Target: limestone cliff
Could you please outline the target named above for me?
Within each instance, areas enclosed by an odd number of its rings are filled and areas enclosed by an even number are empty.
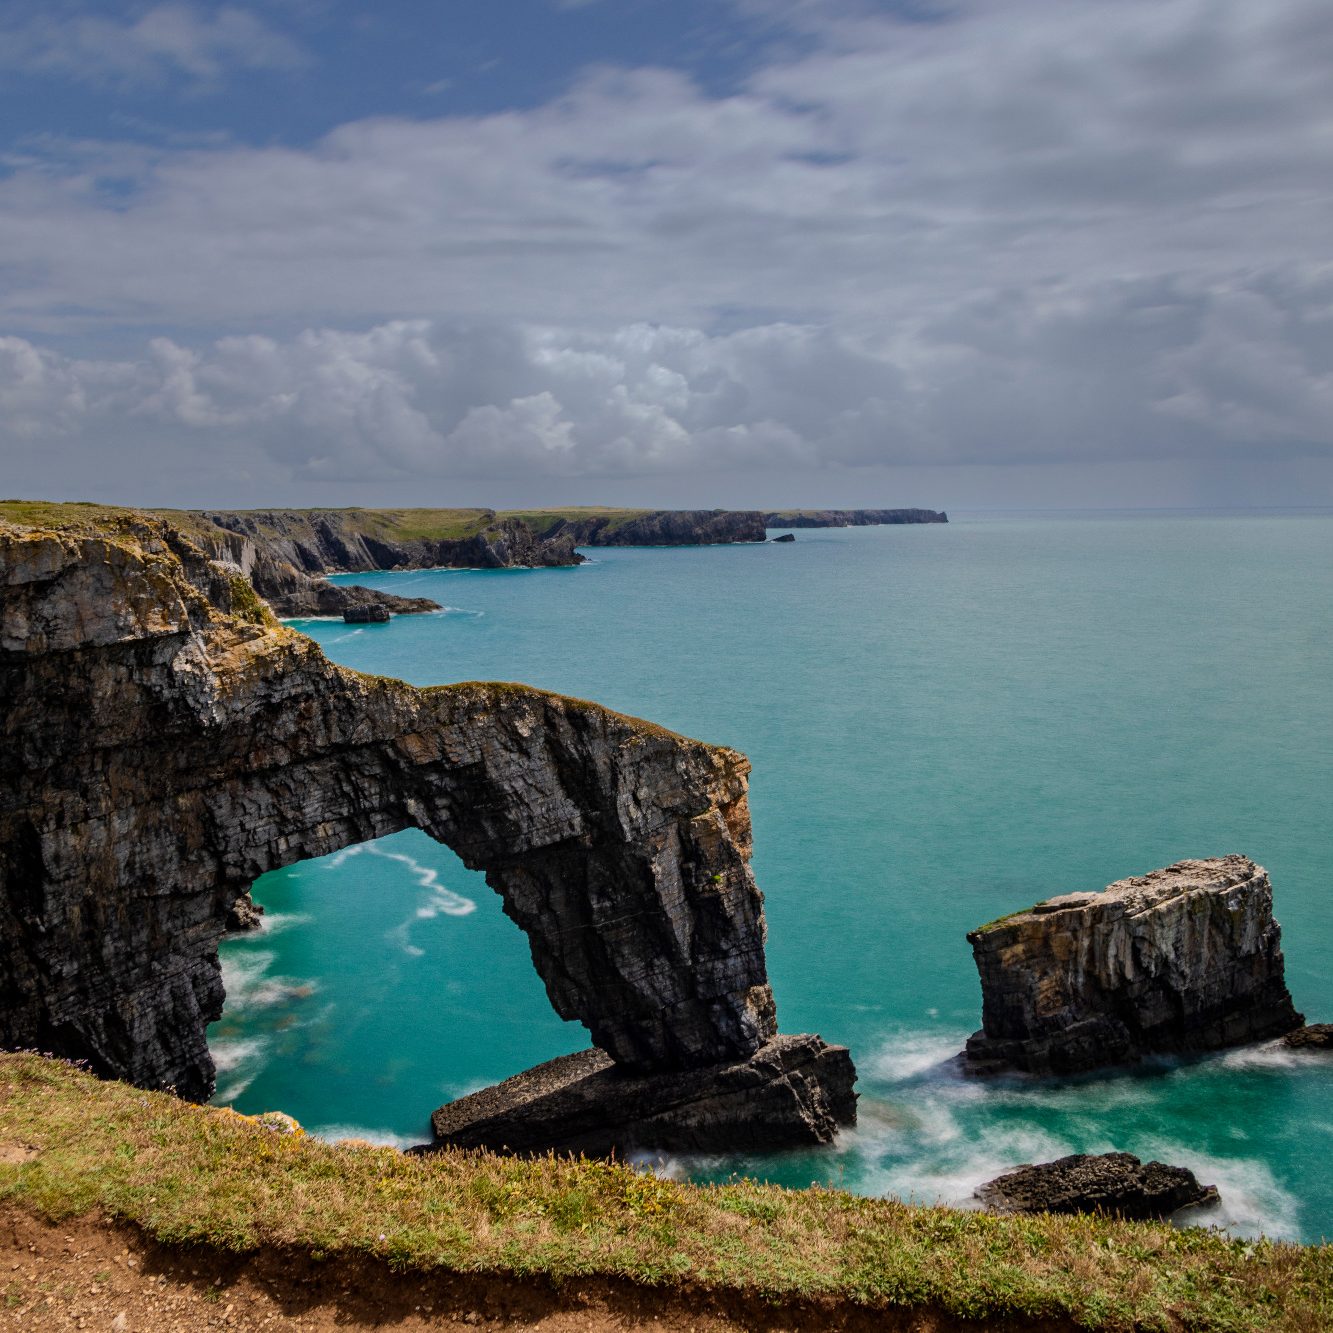
[[[1067,894],[1004,918],[969,934],[982,985],[984,1027],[967,1042],[966,1062],[977,1073],[1009,1068],[1039,1073],[1066,1073],[1134,1061],[1148,1053],[1203,1051],[1281,1035],[1301,1025],[1285,984],[1279,927],[1272,915],[1272,892],[1266,872],[1244,856],[1186,861],[1111,885],[1103,892]]]
[[[587,703],[509,684],[464,684],[422,690],[334,666],[310,640],[277,624],[243,577],[161,521],[132,517],[105,534],[0,526],[0,733],[6,758],[0,786],[0,1047],[34,1047],[87,1060],[99,1072],[205,1099],[214,1083],[204,1029],[224,1003],[216,946],[232,908],[263,872],[416,825],[483,871],[529,939],[535,965],[559,1014],[583,1021],[597,1044],[626,1069],[662,1071],[744,1060],[775,1035],[775,1009],[765,970],[763,904],[749,867],[748,763],[740,753],[699,743]]]

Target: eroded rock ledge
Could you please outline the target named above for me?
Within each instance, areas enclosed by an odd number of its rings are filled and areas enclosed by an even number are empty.
[[[994,1072],[1009,1068],[1036,1073],[1067,1073],[1132,1062],[1150,1053],[1198,1052],[1280,1036],[1301,1025],[1285,983],[1279,927],[1272,914],[1272,891],[1266,872],[1243,855],[1180,862],[1149,874],[1118,881],[1101,892],[1062,895],[969,933],[982,985],[984,1028],[968,1040],[964,1059],[972,1072]]]
[[[437,1146],[482,1147],[511,1152],[561,1151],[624,1156],[639,1150],[760,1152],[804,1143],[819,1144],[831,1141],[839,1126],[855,1122],[855,1071],[846,1047],[827,1045],[816,1036],[775,1036],[746,1059],[702,1070],[638,1075],[615,1065],[604,1052],[593,1050],[562,1057],[439,1108],[431,1118]]]
[[[422,690],[334,666],[310,640],[277,624],[246,581],[161,521],[134,519],[105,534],[0,526],[0,963],[0,1047],[32,1047],[87,1060],[97,1072],[202,1100],[214,1086],[204,1029],[223,1009],[217,945],[233,907],[265,871],[416,825],[485,874],[529,939],[536,968],[558,1013],[579,1020],[618,1067],[657,1073],[745,1061],[777,1033],[765,963],[763,903],[751,872],[746,758],[590,704],[512,684],[466,684]]]

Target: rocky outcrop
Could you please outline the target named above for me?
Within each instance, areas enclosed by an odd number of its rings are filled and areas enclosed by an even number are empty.
[[[262,534],[229,530],[200,515],[183,515],[183,527],[172,526],[209,558],[245,578],[278,616],[289,618],[341,616],[374,603],[396,614],[417,614],[440,610],[439,604],[426,598],[406,598],[355,585],[330,584],[323,569],[300,569],[279,549],[271,548]]]
[[[775,543],[793,543],[796,539],[793,533],[788,532],[770,539]]]
[[[1293,1049],[1309,1051],[1326,1051],[1333,1052],[1333,1024],[1310,1024],[1285,1034],[1283,1041],[1286,1046]]]
[[[387,623],[390,619],[390,612],[387,606],[381,602],[376,602],[361,606],[349,608],[343,612],[343,619],[345,623],[355,624],[378,623]]]
[[[1099,1213],[1134,1220],[1164,1219],[1183,1208],[1218,1204],[1220,1196],[1215,1186],[1201,1185],[1191,1170],[1152,1161],[1145,1164],[1132,1154],[1116,1152],[1098,1155],[1072,1155],[1048,1163],[1022,1166],[987,1183],[978,1190],[976,1197],[987,1210],[1008,1213]]]
[[[335,667],[310,640],[277,624],[246,581],[165,523],[135,518],[104,534],[0,527],[0,928],[0,1047],[33,1047],[88,1061],[97,1072],[205,1099],[214,1085],[204,1029],[223,1009],[217,940],[253,880],[269,870],[415,825],[454,849],[468,865],[482,870],[530,941],[534,963],[559,1014],[580,1020],[618,1066],[656,1072],[744,1061],[776,1034],[775,1009],[765,970],[763,904],[751,872],[746,759],[590,704],[514,685],[466,685],[421,689]]]
[[[917,508],[897,509],[799,510],[769,511],[763,515],[766,527],[816,528],[947,523],[947,513]]]
[[[965,1064],[973,1073],[1015,1069],[1038,1073],[1068,1073],[1134,1061],[1147,1054],[1204,1051],[1282,1035],[1302,1024],[1285,984],[1279,927],[1272,916],[1272,892],[1266,872],[1242,855],[1184,861],[1146,875],[1119,881],[1102,892],[1066,894],[992,923],[968,935],[981,978],[984,1027],[967,1042]]]
[[[779,1148],[831,1142],[838,1128],[855,1120],[854,1070],[847,1048],[827,1045],[816,1036],[775,1036],[746,1059],[701,1070],[640,1074],[622,1069],[597,1049],[563,1057],[441,1107],[431,1118],[437,1146],[481,1147],[510,1152],[558,1151],[626,1155],[639,1150],[764,1152]]]

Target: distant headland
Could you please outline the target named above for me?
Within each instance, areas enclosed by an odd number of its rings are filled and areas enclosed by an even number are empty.
[[[10,500],[0,502],[0,521],[98,529],[113,521],[146,514],[167,520],[213,559],[236,567],[281,618],[338,615],[375,603],[401,615],[438,610],[436,602],[328,582],[325,575],[426,568],[506,568],[574,566],[584,561],[576,547],[708,545],[765,541],[768,527],[807,528],[946,523],[946,513],[920,508],[835,510],[665,510],[589,507],[499,511],[487,508],[383,508],[228,510],[139,510],[102,505]]]

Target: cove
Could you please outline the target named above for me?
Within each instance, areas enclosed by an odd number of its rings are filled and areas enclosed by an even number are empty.
[[[1312,1022],[1332,1018],[1329,791],[1333,791],[1333,519],[1218,516],[954,519],[948,526],[801,532],[790,546],[599,550],[579,569],[357,575],[352,581],[443,603],[446,613],[365,627],[298,621],[337,662],[423,685],[471,679],[515,680],[595,700],[750,756],[756,877],[767,898],[769,970],[784,1031],[812,1031],[851,1047],[861,1075],[860,1125],[831,1151],[669,1163],[698,1178],[744,1172],[799,1186],[818,1179],[863,1192],[960,1201],[981,1181],[1020,1161],[1115,1148],[1186,1165],[1223,1191],[1224,1219],[1237,1230],[1311,1240],[1333,1233],[1333,1183],[1325,1167],[1333,1135],[1333,1065],[1264,1047],[1065,1083],[963,1081],[946,1063],[979,1023],[979,993],[965,931],[1053,893],[1087,889],[1185,857],[1246,852],[1271,874],[1293,997]],[[222,1096],[246,1112],[281,1107],[315,1130],[421,1142],[434,1104],[588,1043],[585,1031],[554,1016],[521,937],[486,884],[424,835],[408,831],[340,860],[307,861],[259,881],[254,893],[272,915],[269,930],[224,945],[229,1007],[212,1034]]]

